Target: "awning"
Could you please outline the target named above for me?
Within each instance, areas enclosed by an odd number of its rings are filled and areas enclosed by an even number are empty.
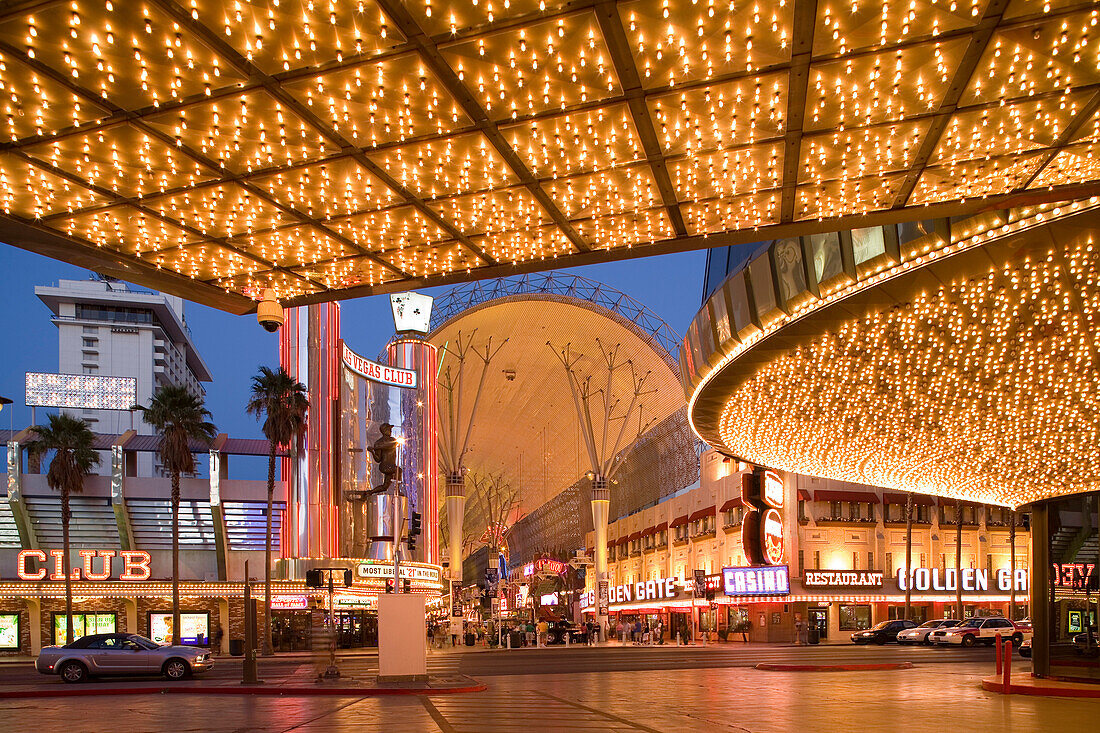
[[[956,507],[956,499],[949,497],[936,497],[936,503],[942,507]],[[963,500],[962,502],[962,506],[967,507],[978,507],[979,503]]]
[[[907,494],[901,493],[883,493],[883,502],[886,504],[906,504],[907,498]],[[934,497],[922,494],[913,493],[913,503],[916,505],[931,506],[935,505]]]
[[[879,499],[877,495],[869,492],[848,491],[821,490],[814,492],[815,500],[819,501],[840,502],[866,503],[879,504]]]
[[[661,532],[667,530],[669,526],[667,522],[662,522],[653,528],[654,533]]]
[[[802,489],[797,489],[797,499],[800,501],[812,501],[812,497],[810,492]]]
[[[725,512],[742,505],[742,499],[738,497],[739,498],[734,498],[727,501],[720,507],[719,512]]]
[[[715,507],[712,504],[710,507],[704,508],[696,511],[689,516],[688,520],[690,523],[708,516],[713,516]]]
[[[634,541],[638,539],[643,535],[640,531],[632,533],[628,536],[627,541]]]
[[[688,515],[683,515],[678,517],[671,522],[669,526],[672,528],[687,524],[689,521]]]
[[[644,530],[639,534],[643,537],[655,534],[657,528],[652,526]]]

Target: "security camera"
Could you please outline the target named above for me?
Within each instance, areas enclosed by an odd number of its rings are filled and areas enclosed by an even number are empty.
[[[257,319],[260,325],[268,332],[276,332],[283,323],[284,319],[283,310],[276,297],[275,291],[270,288],[265,288],[262,292],[261,298],[257,308]]]

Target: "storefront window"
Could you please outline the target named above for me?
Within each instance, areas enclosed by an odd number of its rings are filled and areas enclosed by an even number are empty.
[[[0,614],[0,650],[18,650],[20,647],[20,621],[18,612],[11,614]]]
[[[206,646],[209,642],[209,612],[199,613],[180,613],[180,643],[199,646]],[[149,619],[150,639],[159,644],[171,644],[173,640],[173,613],[150,612]]]
[[[1058,677],[1100,680],[1100,633],[1097,626],[1098,598],[1100,591],[1100,553],[1097,549],[1098,528],[1100,524],[1100,492],[1074,496],[1047,503],[1047,521],[1049,582],[1046,594],[1049,641],[1049,675]]]
[[[869,629],[871,626],[871,607],[868,605],[840,605],[839,628],[843,631],[849,631]]]
[[[53,643],[63,645],[89,634],[116,633],[116,613],[87,614],[73,614],[74,636],[66,641],[66,615],[62,613],[54,613],[52,627],[53,635]]]

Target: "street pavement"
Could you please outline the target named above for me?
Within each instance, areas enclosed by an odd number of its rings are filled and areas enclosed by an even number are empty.
[[[990,671],[990,662],[959,661],[949,664],[923,662],[908,670],[864,672],[766,672],[746,667],[555,673],[544,672],[556,650],[527,655],[531,674],[487,675],[480,679],[489,686],[486,692],[455,695],[386,697],[232,697],[184,694],[121,697],[117,696],[0,701],[0,728],[6,732],[75,733],[169,731],[173,733],[334,733],[342,731],[400,733],[515,733],[620,731],[654,733],[816,733],[902,731],[914,733],[1018,731],[1059,733],[1095,729],[1100,715],[1100,701],[1001,695],[981,690],[979,679]],[[880,650],[843,650],[851,658]],[[1016,674],[1023,675],[1027,666],[1018,662]]]
[[[729,643],[704,646],[622,646],[614,644],[591,647],[583,646],[489,650],[480,647],[433,650],[428,655],[428,674],[442,676],[465,675],[472,677],[563,673],[751,667],[759,663],[834,665],[910,662],[917,664],[969,663],[982,660],[991,665],[995,653],[988,649],[837,645],[804,646]],[[281,678],[304,675],[308,677],[314,663],[310,653],[297,653],[259,659],[259,677]],[[0,665],[0,688],[64,684],[58,679],[37,674],[30,663]],[[365,677],[377,673],[377,653],[372,651],[342,653],[339,662],[340,670],[349,677]],[[194,684],[201,686],[204,681],[240,680],[241,676],[241,658],[216,658],[215,669],[195,678]]]

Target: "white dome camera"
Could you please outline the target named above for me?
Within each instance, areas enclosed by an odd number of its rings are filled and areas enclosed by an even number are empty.
[[[260,325],[268,332],[276,332],[283,323],[284,319],[283,309],[276,297],[275,291],[270,288],[265,288],[262,292],[260,301],[257,308],[257,319]]]

